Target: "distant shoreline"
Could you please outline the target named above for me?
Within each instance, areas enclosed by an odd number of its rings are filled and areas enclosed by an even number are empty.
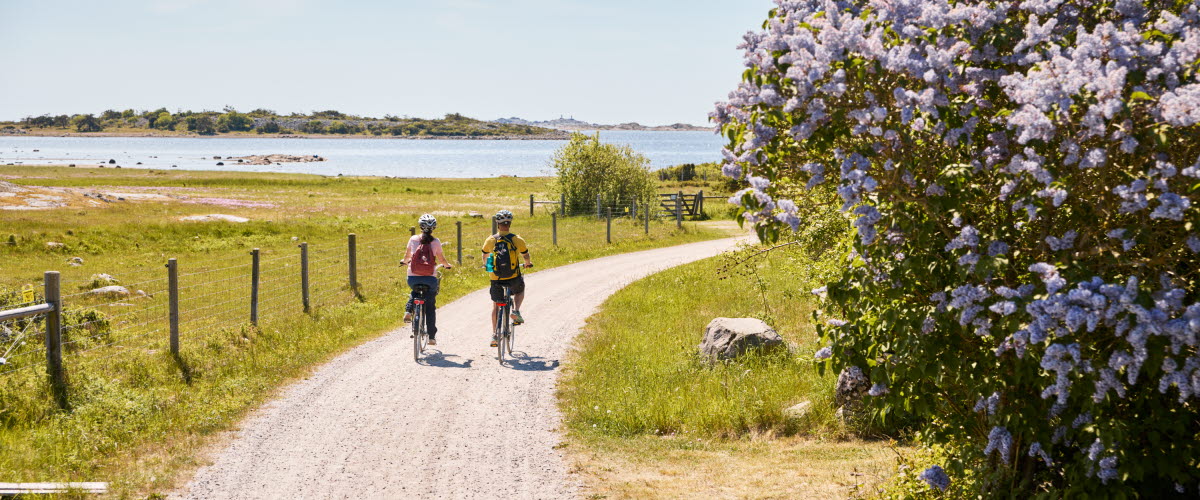
[[[569,133],[553,134],[479,136],[406,136],[351,134],[268,134],[246,133],[227,133],[211,135],[184,133],[167,134],[148,132],[55,132],[35,130],[25,130],[21,133],[0,133],[0,138],[7,137],[59,137],[82,138],[190,138],[213,139],[222,138],[245,139],[263,138],[268,139],[360,139],[383,140],[565,140],[569,139]]]

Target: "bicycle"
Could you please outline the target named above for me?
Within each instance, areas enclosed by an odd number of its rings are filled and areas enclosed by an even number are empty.
[[[430,290],[428,285],[419,284],[413,287],[415,294],[413,298],[412,322],[413,332],[411,336],[414,341],[414,361],[420,362],[420,355],[427,349],[429,338],[428,331],[428,327],[425,316],[425,294]],[[438,264],[434,275],[440,284],[442,276],[442,267]],[[401,265],[408,265],[402,261]]]
[[[425,294],[429,289],[429,285],[416,285],[414,288],[415,296],[413,299],[413,314],[412,321],[414,345],[414,361],[420,362],[420,356],[424,351],[428,344],[428,336],[427,325],[425,321]]]
[[[506,352],[511,359],[512,353],[513,340],[515,336],[515,325],[512,324],[510,314],[514,306],[514,302],[510,285],[501,285],[503,292],[503,302],[497,302],[498,307],[497,312],[495,337],[497,341],[498,362],[502,365],[504,364],[504,359]],[[533,267],[523,264],[518,264],[523,268]]]

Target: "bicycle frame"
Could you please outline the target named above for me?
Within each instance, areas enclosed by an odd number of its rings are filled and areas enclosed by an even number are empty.
[[[495,334],[497,338],[498,360],[502,365],[504,362],[504,357],[506,353],[511,357],[512,351],[513,327],[511,323],[510,314],[514,304],[510,286],[502,286],[504,293],[504,302],[497,302],[496,330]]]

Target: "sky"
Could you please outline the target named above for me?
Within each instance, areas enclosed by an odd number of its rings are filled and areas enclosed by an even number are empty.
[[[44,114],[98,113],[106,109],[220,110],[229,105],[243,112],[262,107],[284,113],[333,109],[363,116],[391,115],[432,118],[453,112],[487,120],[513,116],[535,120],[569,117],[604,124],[634,121],[651,126],[678,122],[707,125],[707,113],[737,85],[743,67],[737,46],[745,32],[758,28],[773,5],[772,0],[407,0],[379,1],[229,0],[66,1],[0,0],[0,121]]]

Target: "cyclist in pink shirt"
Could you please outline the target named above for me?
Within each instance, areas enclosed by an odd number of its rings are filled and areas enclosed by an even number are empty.
[[[432,232],[437,226],[436,218],[428,213],[420,217],[419,222],[421,233],[410,238],[402,264],[407,266],[407,281],[411,289],[421,284],[430,287],[425,298],[425,316],[428,327],[429,345],[436,345],[436,299],[439,289],[439,281],[436,275],[436,268],[439,261],[447,270],[453,267],[444,256],[440,240],[432,236]],[[405,322],[411,321],[415,291],[412,291],[406,307]]]

